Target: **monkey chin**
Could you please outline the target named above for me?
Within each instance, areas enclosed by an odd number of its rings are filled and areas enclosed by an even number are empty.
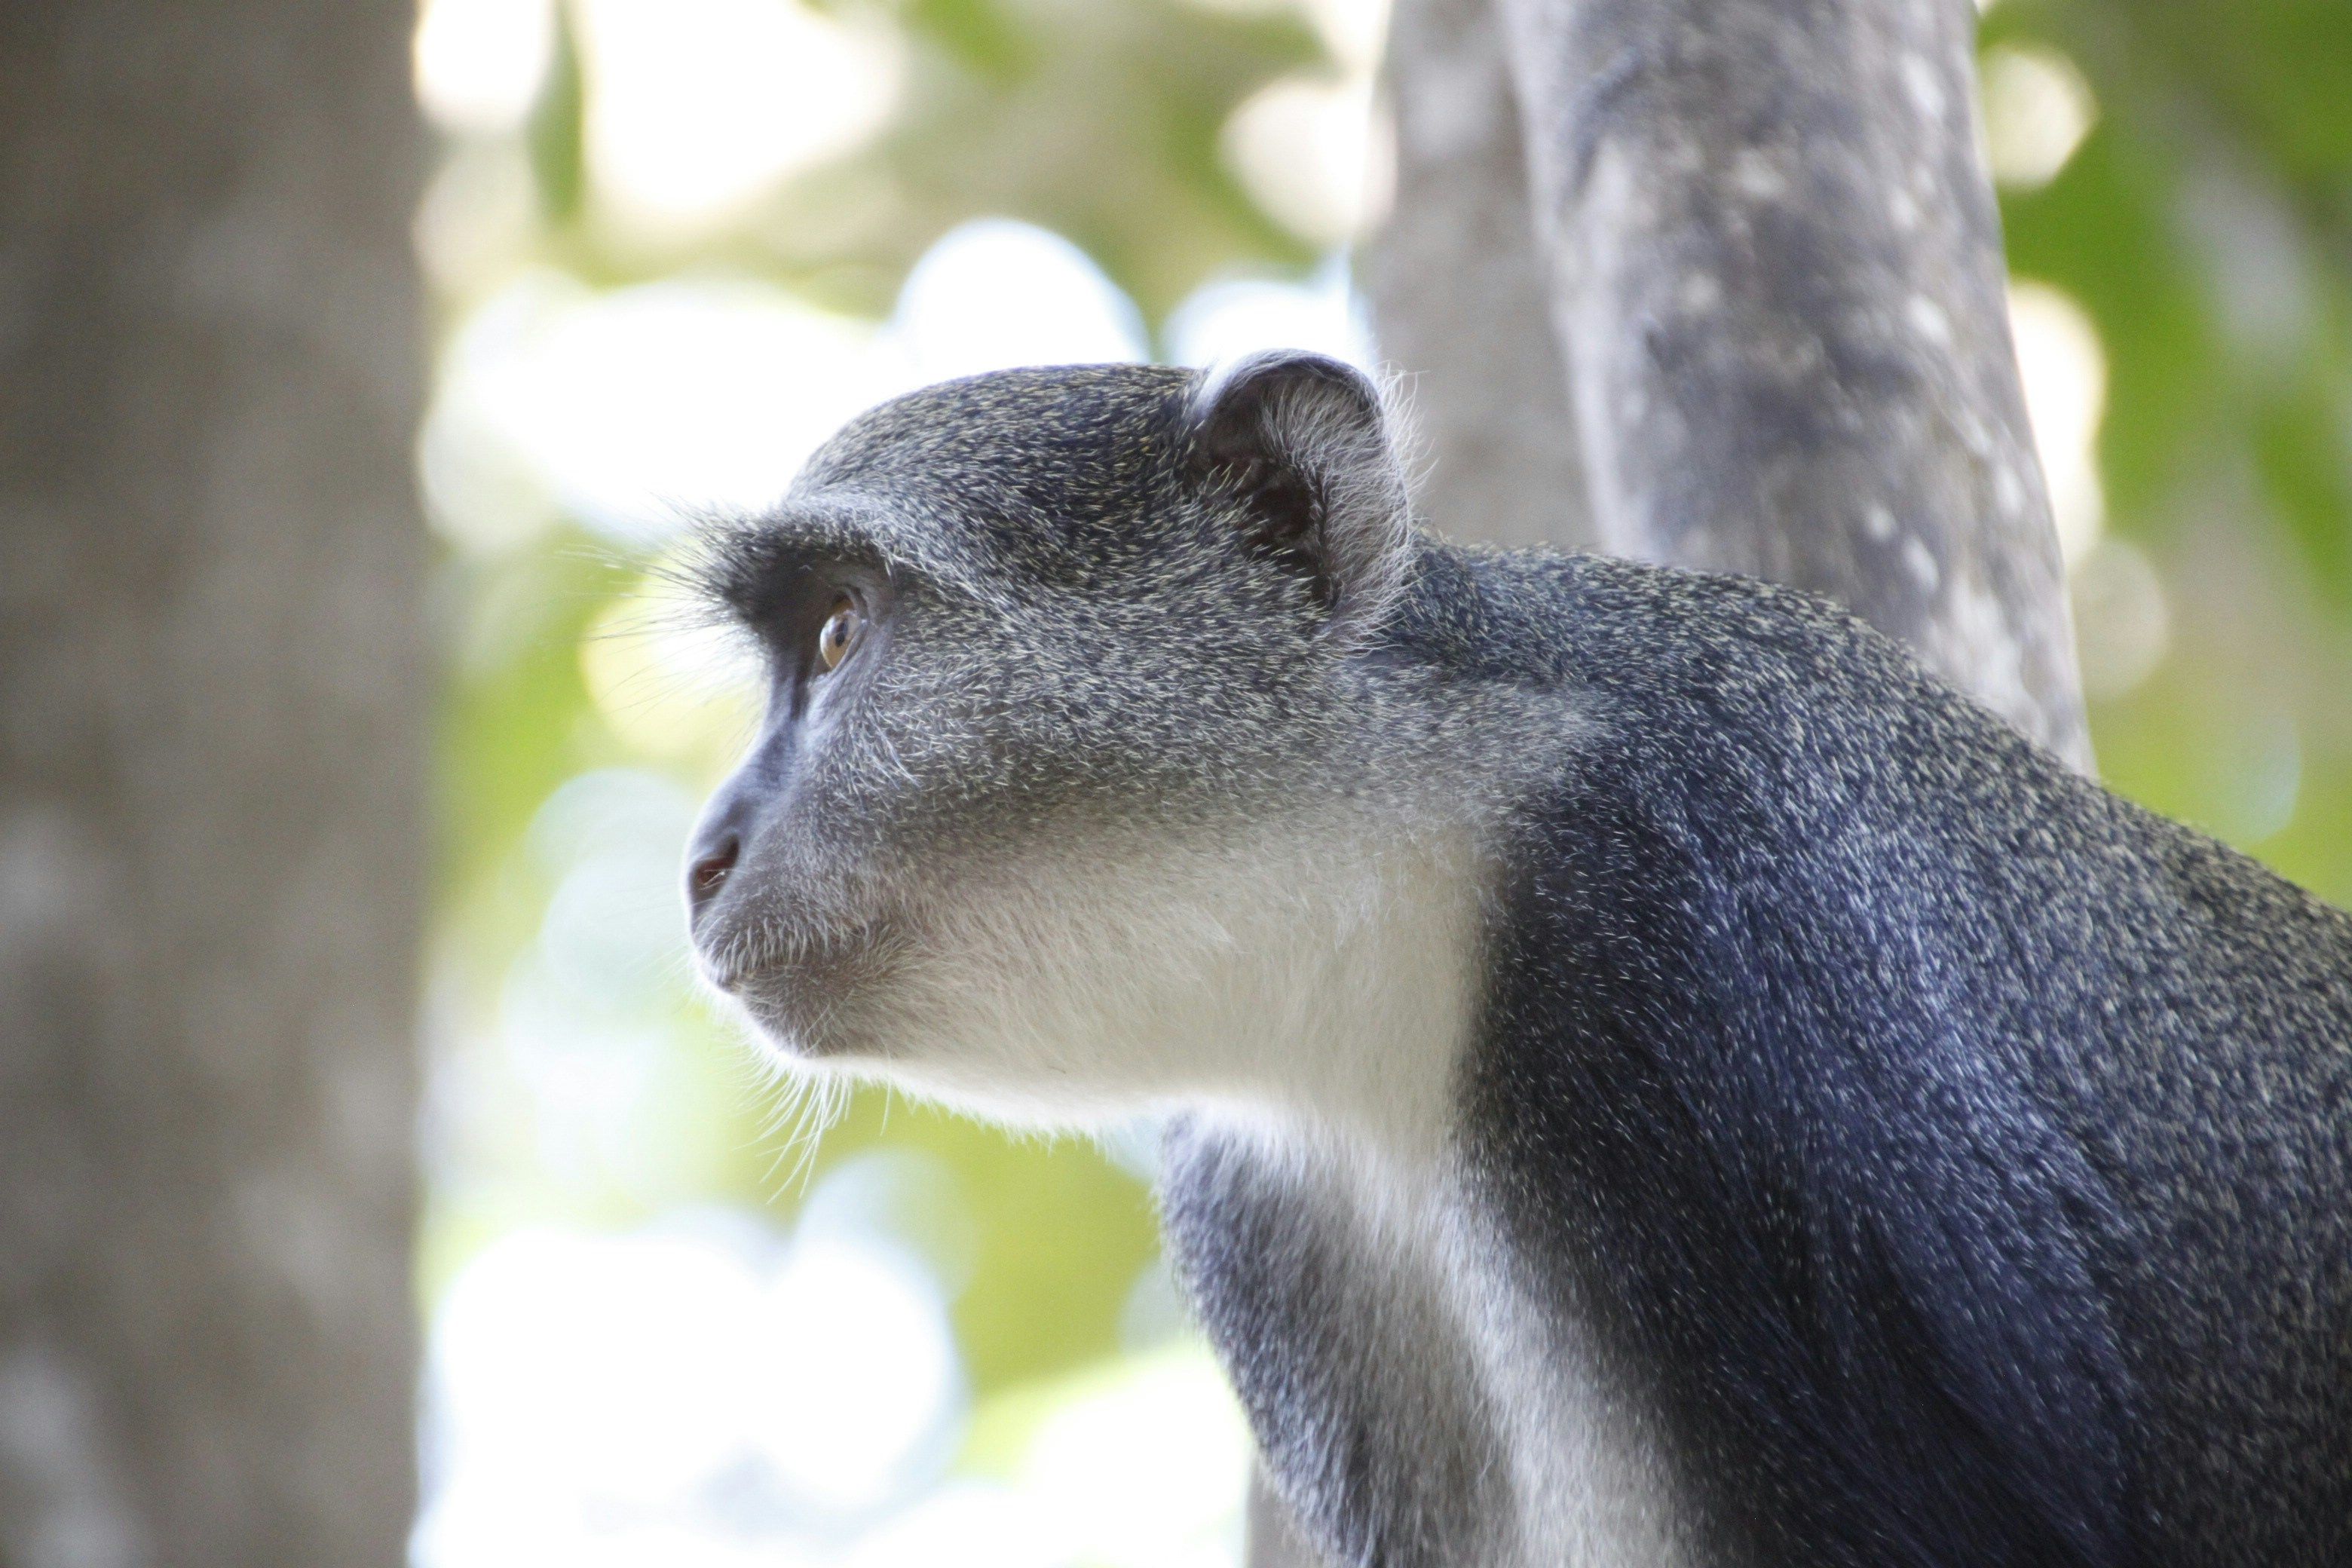
[[[859,1058],[874,1057],[875,1029],[861,1021],[871,1016],[870,998],[887,990],[904,959],[901,948],[885,930],[863,929],[836,941],[801,944],[726,979],[705,977],[748,1021],[771,1055],[793,1068],[845,1066]]]
[[[977,1038],[948,1032],[936,1021],[838,979],[822,989],[776,978],[757,985],[740,985],[729,995],[772,1070],[785,1077],[883,1086],[899,1094],[1017,1132],[1093,1134],[1159,1108],[1149,1096],[1059,1079],[1045,1086],[1006,1069],[992,1046],[996,1030],[982,1028]]]
[[[874,931],[814,947],[803,947],[742,974],[718,988],[745,1021],[770,1068],[781,1076],[843,1085],[868,1083],[1008,1129],[1043,1133],[1089,1132],[1131,1118],[1137,1108],[1131,1096],[1077,1093],[1064,1082],[1040,1093],[1021,1070],[1008,1070],[999,1048],[1008,1030],[984,999],[994,988],[941,977],[903,931]]]
[[[1167,1107],[1148,1075],[1108,1073],[1019,1007],[1007,1005],[1001,989],[923,961],[921,952],[877,947],[845,949],[770,965],[719,990],[745,1020],[769,1068],[782,1077],[884,1086],[902,1095],[1015,1131],[1053,1135],[1097,1133]]]

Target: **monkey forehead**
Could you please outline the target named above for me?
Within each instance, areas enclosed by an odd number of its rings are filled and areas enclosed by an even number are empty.
[[[1136,364],[1046,367],[992,373],[927,387],[882,404],[854,419],[812,457],[786,500],[784,513],[829,517],[834,528],[858,531],[877,552],[936,572],[942,548],[973,572],[1006,563],[1048,568],[1122,552],[1142,543],[1148,521],[1171,500],[1190,443],[1183,413],[1197,373]]]
[[[916,484],[930,479],[993,481],[1010,488],[1066,487],[1087,496],[1173,454],[1183,437],[1181,411],[1199,373],[1177,368],[1128,364],[1037,367],[989,373],[926,386],[882,403],[852,419],[812,457],[803,472],[803,483],[831,485],[884,474]]]

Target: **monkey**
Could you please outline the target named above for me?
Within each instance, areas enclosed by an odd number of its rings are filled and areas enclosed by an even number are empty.
[[[1286,351],[1205,373],[1137,365],[1001,371],[912,392],[857,416],[815,453],[777,508],[711,531],[695,575],[763,653],[768,717],[695,831],[687,873],[691,937],[704,973],[792,1071],[896,1087],[1014,1127],[1084,1131],[1165,1117],[1158,1204],[1174,1266],[1244,1408],[1274,1487],[1326,1561],[1356,1568],[2352,1563],[2352,920],[2241,855],[2081,777],[1828,601],[1766,584],[1584,554],[1462,548],[1413,515],[1397,419],[1370,379],[1335,360]]]

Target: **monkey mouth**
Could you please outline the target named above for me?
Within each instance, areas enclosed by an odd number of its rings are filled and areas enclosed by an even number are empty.
[[[732,942],[725,952],[703,956],[702,966],[709,982],[734,1001],[770,1038],[797,1056],[832,1056],[845,1048],[845,1026],[856,1001],[897,968],[906,940],[895,922],[878,919],[819,932],[773,933],[757,943]]]

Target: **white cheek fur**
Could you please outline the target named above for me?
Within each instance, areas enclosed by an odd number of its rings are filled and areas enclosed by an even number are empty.
[[[926,909],[923,935],[891,978],[856,1004],[857,1047],[828,1065],[1023,1128],[1083,1130],[1180,1102],[1330,1124],[1389,1147],[1433,1151],[1445,1135],[1453,1069],[1472,1027],[1481,906],[1478,855],[1466,831],[1408,835],[1375,819],[1332,817],[1252,826],[1190,842],[1125,832],[1025,855],[957,882],[945,906]]]

